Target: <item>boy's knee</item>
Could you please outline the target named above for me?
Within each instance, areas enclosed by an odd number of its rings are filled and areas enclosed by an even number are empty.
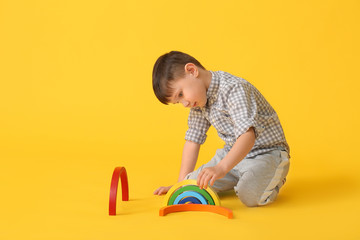
[[[235,192],[238,197],[241,201],[242,203],[248,207],[255,207],[259,205],[258,202],[259,199],[254,192],[244,186],[244,184],[238,184],[238,185],[234,187]]]
[[[234,189],[238,197],[241,201],[242,203],[248,207],[254,207],[263,206],[271,203],[274,202],[277,197],[278,193],[278,189],[274,189],[271,193],[262,191],[257,191],[254,189],[247,187],[243,184],[238,184]],[[265,198],[263,197],[266,196]]]
[[[259,206],[259,198],[249,195],[245,194],[241,192],[236,191],[236,193],[238,197],[245,206],[250,207],[255,207]]]

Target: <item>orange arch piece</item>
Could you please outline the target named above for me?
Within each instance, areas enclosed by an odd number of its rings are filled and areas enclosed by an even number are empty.
[[[159,214],[160,216],[164,216],[168,214],[169,213],[187,211],[204,211],[216,213],[227,217],[232,220],[233,216],[232,210],[219,206],[213,205],[193,204],[178,204],[176,205],[172,205],[166,206],[160,209]]]
[[[110,190],[109,209],[109,215],[116,215],[116,205],[117,193],[119,178],[121,178],[122,196],[122,201],[128,201],[129,197],[129,193],[128,180],[126,171],[125,167],[116,167],[114,170],[112,177]]]

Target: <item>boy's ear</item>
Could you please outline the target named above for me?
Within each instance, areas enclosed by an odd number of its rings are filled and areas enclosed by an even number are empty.
[[[197,77],[199,73],[198,74],[198,69],[196,65],[192,63],[187,63],[184,68],[185,68],[185,74],[187,74],[191,75],[195,77]]]

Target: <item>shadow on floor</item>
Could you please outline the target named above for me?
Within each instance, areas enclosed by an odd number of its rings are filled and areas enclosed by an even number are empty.
[[[347,199],[359,194],[359,179],[349,175],[320,176],[309,178],[299,178],[289,179],[284,187],[280,192],[278,199],[273,204],[281,204],[292,203],[296,202],[303,205],[310,204],[322,204]]]

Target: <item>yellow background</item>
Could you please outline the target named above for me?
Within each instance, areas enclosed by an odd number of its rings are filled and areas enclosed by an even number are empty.
[[[0,239],[253,239],[360,239],[359,218],[360,210],[359,109],[359,19],[360,2],[355,0],[335,1],[162,1],[158,0],[148,1],[133,0],[123,1],[22,1],[0,0]],[[246,208],[232,192],[221,195],[222,205],[233,209],[235,218],[231,221],[220,215],[203,212],[185,212],[159,217],[158,212],[164,197],[152,196],[153,190],[162,185],[170,185],[177,181],[189,110],[179,106],[165,106],[158,101],[152,91],[151,78],[152,66],[159,55],[172,50],[179,50],[194,55],[207,69],[226,71],[247,79],[261,91],[278,113],[291,149],[291,168],[288,179],[276,203],[262,208]],[[126,166],[129,176],[131,202],[118,202],[118,216],[108,217],[108,201],[111,175],[115,166]],[[202,148],[197,166],[208,161],[223,144],[212,127]]]

